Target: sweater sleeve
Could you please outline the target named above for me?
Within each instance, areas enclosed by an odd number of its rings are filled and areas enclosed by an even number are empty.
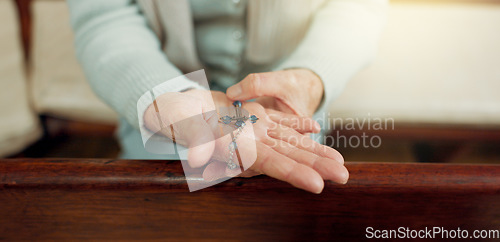
[[[109,105],[121,116],[125,118],[132,126],[139,128],[139,120],[143,116],[137,112],[137,102],[142,95],[156,86],[163,83],[164,89],[172,92],[184,90],[190,88],[202,88],[199,84],[186,78],[175,78],[184,74],[170,62],[162,51],[160,41],[148,25],[135,0],[67,0],[71,17],[71,21],[75,34],[75,42],[76,54],[84,70],[86,76],[96,94]]]
[[[341,92],[348,80],[375,57],[377,50],[378,40],[386,19],[387,0],[329,0],[315,13],[308,31],[303,39],[294,52],[275,69],[280,70],[294,68],[305,68],[314,72],[322,79],[324,86],[324,97],[318,110],[326,108]]]

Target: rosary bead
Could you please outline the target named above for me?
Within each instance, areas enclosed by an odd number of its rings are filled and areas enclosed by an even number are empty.
[[[255,115],[251,115],[250,119],[251,123],[256,123],[258,119]]]
[[[233,104],[233,106],[237,107],[241,107],[242,105],[241,101],[234,101]]]
[[[228,124],[232,121],[231,117],[230,117],[226,115],[227,116],[222,117],[221,119],[224,124]]]
[[[245,125],[244,121],[238,120],[240,121],[238,121],[235,123],[236,127],[241,128],[239,127],[244,127]]]

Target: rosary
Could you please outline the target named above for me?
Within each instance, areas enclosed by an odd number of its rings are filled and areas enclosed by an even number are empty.
[[[242,115],[241,107],[242,105],[241,101],[236,101],[232,103],[235,108],[235,116],[231,117],[227,115],[220,118],[219,122],[227,125],[231,125],[237,129],[236,133],[233,135],[232,131],[231,134],[232,140],[228,146],[229,150],[229,158],[227,162],[227,167],[230,169],[235,169],[241,167],[241,159],[236,142],[236,140],[242,131],[245,126],[245,123],[248,119],[253,124],[257,122],[258,120],[257,116],[251,115],[250,117]],[[236,154],[240,165],[236,164],[233,159],[234,158],[234,154]]]

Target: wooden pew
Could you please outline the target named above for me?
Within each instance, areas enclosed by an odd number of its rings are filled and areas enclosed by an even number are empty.
[[[283,182],[264,176],[250,178],[236,178],[209,188],[190,193],[179,161],[94,160],[68,159],[9,159],[0,161],[0,240],[172,240],[188,239],[233,240],[322,240],[355,241],[365,238],[367,226],[376,229],[397,229],[401,227],[417,230],[437,226],[449,230],[466,228],[471,236],[474,229],[500,230],[500,165],[421,164],[401,163],[347,163],[351,176],[348,185],[326,184],[322,194],[316,195],[299,190]]]

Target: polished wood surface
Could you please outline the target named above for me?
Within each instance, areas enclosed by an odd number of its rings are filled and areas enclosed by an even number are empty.
[[[112,239],[131,240],[227,239],[240,240],[323,240],[354,241],[364,238],[366,227],[370,226],[376,229],[396,229],[401,226],[416,229],[437,226],[447,229],[500,229],[500,165],[419,164],[401,163],[347,163],[352,177],[346,186],[327,183],[322,194],[316,195],[296,189],[285,183],[263,176],[248,179],[237,178],[200,191],[189,193],[179,161],[91,160],[63,159],[11,159],[0,161],[0,239],[11,240],[108,240]]]

